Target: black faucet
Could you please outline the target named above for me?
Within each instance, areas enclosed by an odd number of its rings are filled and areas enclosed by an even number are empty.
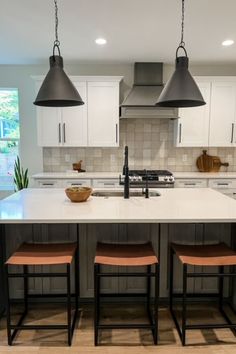
[[[149,192],[148,183],[148,179],[147,170],[145,169],[146,182],[145,191],[145,198],[149,198]]]
[[[124,156],[125,154],[123,170],[124,180],[124,198],[127,199],[129,198],[129,175],[128,158],[128,146],[125,146],[125,151]]]

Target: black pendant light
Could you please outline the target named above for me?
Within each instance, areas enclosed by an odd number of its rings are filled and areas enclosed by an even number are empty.
[[[53,49],[53,55],[49,57],[50,69],[43,82],[41,86],[35,101],[34,104],[38,106],[57,107],[64,107],[82,105],[84,104],[77,90],[69,78],[66,74],[63,69],[63,59],[60,54],[60,48],[59,50],[60,43],[58,39],[58,11],[57,0],[54,0],[55,10],[55,39]],[[55,55],[55,51],[57,49],[59,55]]]
[[[191,107],[200,106],[206,104],[198,87],[195,81],[191,75],[188,69],[189,60],[187,54],[185,47],[184,36],[184,0],[182,0],[182,13],[181,36],[181,40],[176,52],[175,70],[171,78],[169,79],[160,95],[156,105],[162,107],[173,107],[177,108],[182,107]],[[184,52],[185,56],[178,56],[178,52],[181,48]]]

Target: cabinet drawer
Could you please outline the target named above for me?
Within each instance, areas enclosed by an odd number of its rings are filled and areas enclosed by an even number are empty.
[[[35,182],[35,186],[38,188],[60,188],[61,186],[61,182],[58,180],[50,180],[52,179],[47,180],[43,179],[44,180],[36,180]]]
[[[76,187],[85,186],[90,187],[91,185],[91,180],[89,179],[71,179],[69,180],[64,180],[63,183],[65,188],[70,187],[74,187],[72,186]]]
[[[120,186],[119,184],[119,180],[118,178],[116,179],[93,179],[93,187],[96,188],[115,188]]]
[[[207,180],[205,179],[177,179],[175,182],[175,187],[180,188],[206,188],[207,186]]]
[[[209,187],[215,189],[226,189],[235,188],[236,190],[236,180],[224,179],[211,179],[213,180],[209,180]]]

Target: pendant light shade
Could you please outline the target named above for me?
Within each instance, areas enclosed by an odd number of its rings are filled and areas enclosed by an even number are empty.
[[[69,78],[66,74],[63,69],[63,59],[60,54],[60,42],[58,39],[58,11],[57,0],[54,0],[55,10],[55,39],[53,49],[53,55],[49,57],[50,69],[43,82],[40,88],[34,104],[38,106],[55,107],[63,107],[83,105],[84,103],[81,98],[77,90]],[[55,55],[56,48],[58,52],[58,55]]]
[[[50,65],[50,69],[43,82],[41,86],[35,101],[34,104],[39,106],[56,107],[62,107],[82,105],[84,104],[77,90],[71,81],[66,74],[63,69],[63,57],[54,55],[49,58]]]
[[[164,88],[159,97],[158,101],[156,105],[162,107],[191,107],[200,106],[206,104],[199,89],[195,81],[191,75],[188,69],[188,56],[181,56],[176,58],[176,63],[175,70],[173,74],[166,84]]]
[[[165,107],[173,107],[177,108],[182,107],[191,107],[200,106],[206,104],[198,87],[196,83],[190,73],[188,69],[189,61],[186,49],[185,50],[184,33],[184,0],[182,0],[182,13],[181,34],[181,38],[180,43],[176,51],[175,71],[171,77],[166,84],[157,101],[156,106]],[[183,50],[186,56],[178,56],[179,49]]]

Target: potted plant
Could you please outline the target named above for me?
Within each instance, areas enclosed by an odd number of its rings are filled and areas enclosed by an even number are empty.
[[[21,163],[18,155],[17,157],[14,164],[14,177],[15,191],[18,191],[28,187],[29,182],[28,173],[28,168],[24,171],[25,170],[21,167]]]

